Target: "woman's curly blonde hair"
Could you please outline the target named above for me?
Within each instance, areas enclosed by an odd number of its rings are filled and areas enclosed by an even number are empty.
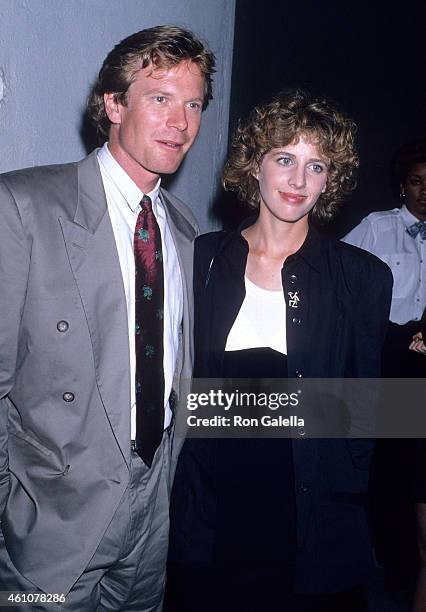
[[[299,89],[279,94],[269,103],[255,107],[246,121],[240,121],[232,141],[230,155],[223,172],[223,186],[228,190],[234,190],[247,205],[257,209],[260,203],[259,183],[255,176],[260,167],[263,156],[274,148],[279,148],[295,142],[303,135],[317,146],[328,162],[328,172],[326,188],[314,206],[312,214],[321,224],[333,219],[343,198],[356,187],[355,171],[359,164],[354,142],[356,129],[354,122],[347,118],[325,99],[313,98],[306,92]]]

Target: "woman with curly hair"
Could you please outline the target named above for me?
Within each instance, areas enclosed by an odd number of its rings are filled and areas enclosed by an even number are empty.
[[[224,172],[224,188],[235,190],[256,215],[244,221],[237,230],[209,233],[197,239],[195,251],[195,376],[201,378],[309,378],[378,377],[380,372],[380,354],[388,316],[391,293],[391,275],[386,266],[371,254],[323,236],[313,224],[332,220],[343,197],[355,187],[353,175],[359,162],[354,147],[354,124],[326,101],[297,90],[279,95],[269,103],[255,108],[246,122],[239,124]],[[365,505],[371,444],[370,440],[310,439],[297,439],[187,439],[179,460],[173,494],[169,575],[166,610],[180,612],[216,610],[227,611],[349,611],[363,609],[361,588],[374,572]]]

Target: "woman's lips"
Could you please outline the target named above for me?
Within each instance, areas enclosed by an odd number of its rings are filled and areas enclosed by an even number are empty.
[[[307,196],[295,193],[288,192],[284,192],[280,191],[279,193],[281,197],[282,198],[291,203],[301,203],[305,200]]]

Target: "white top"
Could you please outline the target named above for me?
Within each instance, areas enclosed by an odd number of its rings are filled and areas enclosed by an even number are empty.
[[[136,408],[135,385],[136,356],[135,351],[135,289],[134,234],[138,215],[141,209],[139,204],[144,194],[113,157],[106,143],[99,151],[97,155],[119,258],[127,304],[130,356],[131,420],[131,438],[136,439]],[[160,179],[154,189],[147,194],[152,200],[153,211],[159,226],[163,247],[164,285],[164,364],[165,390],[165,428],[169,426],[172,416],[168,400],[170,396],[178,349],[179,330],[182,322],[183,306],[183,292],[181,275],[175,245],[167,221],[165,209],[159,195]]]
[[[286,306],[283,291],[272,291],[263,289],[252,283],[246,276],[245,279],[246,295],[236,319],[228,335],[225,350],[229,351],[263,347],[269,347],[283,354],[287,354],[286,332]]]
[[[406,228],[419,220],[404,206],[387,211],[374,212],[369,215],[342,240],[346,242],[362,248],[372,253],[388,264],[392,271],[394,282],[391,307],[390,320],[399,324],[404,324],[409,321],[420,320],[426,305],[426,241],[422,240],[419,233],[414,239],[407,233]]]

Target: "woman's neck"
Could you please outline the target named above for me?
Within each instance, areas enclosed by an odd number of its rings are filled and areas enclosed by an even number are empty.
[[[295,223],[290,223],[269,217],[264,217],[261,212],[256,222],[251,226],[242,232],[243,237],[248,241],[250,253],[266,256],[274,259],[278,258],[283,262],[285,258],[299,250],[306,238],[308,231],[308,219],[306,217]]]
[[[242,232],[243,237],[248,241],[249,249],[245,274],[254,284],[264,289],[273,291],[278,290],[282,287],[281,270],[287,257],[299,250],[305,240],[308,230],[307,216],[296,223],[288,223],[274,218],[271,223],[270,217],[264,217],[260,214],[255,224],[251,226]]]

